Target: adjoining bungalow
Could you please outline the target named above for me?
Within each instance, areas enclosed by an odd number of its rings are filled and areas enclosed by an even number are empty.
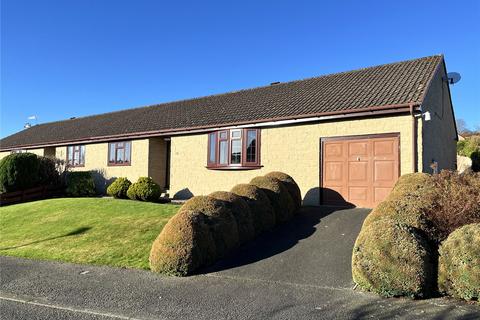
[[[185,198],[218,190],[229,190],[234,184],[247,182],[255,176],[278,170],[292,175],[300,186],[305,205],[350,203],[365,207],[373,207],[387,195],[399,175],[418,171],[429,172],[455,168],[457,134],[443,55],[423,58],[284,83],[273,83],[268,86],[126,110],[36,125],[0,140],[1,157],[13,152],[29,151],[40,155],[65,159],[73,170],[95,170],[108,182],[111,178],[125,176],[134,181],[141,176],[150,176],[174,198]]]

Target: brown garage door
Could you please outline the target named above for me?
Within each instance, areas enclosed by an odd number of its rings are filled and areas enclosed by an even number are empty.
[[[321,139],[321,147],[322,169],[321,173],[322,191],[322,204],[343,205],[347,204],[362,207],[373,208],[388,195],[399,176],[399,134],[386,134],[382,135],[376,135],[332,138]]]

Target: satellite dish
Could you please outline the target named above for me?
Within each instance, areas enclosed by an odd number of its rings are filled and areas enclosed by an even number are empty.
[[[449,72],[447,75],[447,80],[449,84],[454,84],[460,81],[461,77],[461,75],[457,72]]]

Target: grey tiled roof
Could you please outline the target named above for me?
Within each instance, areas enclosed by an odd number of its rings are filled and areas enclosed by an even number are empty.
[[[104,137],[151,132],[158,133],[187,129],[217,127],[221,125],[253,123],[264,120],[289,119],[341,112],[352,112],[373,107],[395,105],[409,103],[421,103],[427,85],[437,67],[443,61],[443,56],[438,55],[423,58],[323,76],[233,92],[155,105],[37,125],[19,132],[0,140],[0,149],[8,149],[24,146],[44,145],[51,143],[66,143],[77,140],[97,139]]]

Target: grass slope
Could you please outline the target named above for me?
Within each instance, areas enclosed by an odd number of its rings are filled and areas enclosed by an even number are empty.
[[[148,269],[148,258],[151,245],[169,219],[176,213],[180,206],[176,205],[148,203],[136,201],[104,198],[63,198],[39,201],[9,206],[0,208],[0,255],[91,264]]]

